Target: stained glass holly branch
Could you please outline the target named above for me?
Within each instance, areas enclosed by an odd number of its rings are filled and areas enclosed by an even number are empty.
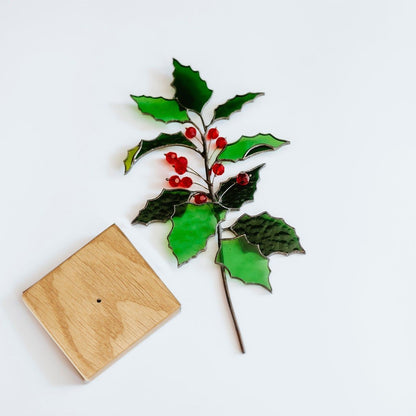
[[[189,165],[187,158],[172,151],[165,153],[165,159],[177,173],[167,178],[166,188],[154,199],[149,200],[133,221],[133,224],[149,224],[153,222],[170,222],[172,227],[168,235],[168,243],[180,266],[205,250],[209,238],[216,235],[218,246],[215,263],[219,265],[224,290],[240,346],[241,352],[245,352],[240,332],[230,296],[227,280],[228,276],[238,279],[247,284],[260,285],[271,292],[269,260],[268,255],[277,254],[304,253],[295,230],[282,219],[272,216],[266,212],[253,216],[245,214],[226,230],[234,234],[233,238],[223,238],[221,224],[228,211],[239,210],[243,204],[253,200],[262,164],[248,171],[242,172],[217,185],[215,180],[225,173],[224,163],[241,161],[262,152],[275,150],[289,143],[270,134],[259,134],[252,136],[243,136],[229,145],[213,125],[219,120],[229,119],[232,114],[263,93],[249,93],[235,96],[216,108],[211,120],[206,124],[202,111],[213,92],[197,71],[173,59],[174,68],[172,85],[175,90],[173,98],[142,96],[131,96],[141,112],[165,123],[179,123],[184,125],[183,129],[173,134],[162,133],[152,141],[141,140],[137,146],[129,150],[124,163],[126,173],[145,155],[155,150],[178,146],[190,149],[198,155],[202,172]],[[191,118],[191,113],[197,117]]]

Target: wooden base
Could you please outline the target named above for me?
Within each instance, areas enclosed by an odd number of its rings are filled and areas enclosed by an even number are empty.
[[[179,303],[116,225],[112,225],[55,269],[23,293],[24,302],[62,350],[85,380],[91,379],[128,349],[138,342],[152,330],[180,309]]]

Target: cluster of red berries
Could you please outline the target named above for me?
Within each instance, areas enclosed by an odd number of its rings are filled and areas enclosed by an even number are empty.
[[[180,174],[180,175],[184,174],[187,170],[188,162],[186,158],[184,157],[177,157],[177,154],[174,152],[167,152],[169,153],[165,154],[166,161],[174,167],[176,173]]]
[[[216,147],[222,149],[227,145],[227,140],[223,137],[218,137],[219,133],[217,129],[216,128],[212,128],[208,130],[207,135],[207,139],[210,140],[216,140]],[[214,163],[212,167],[211,168],[211,172],[215,173],[214,174],[214,175],[219,176],[223,174],[225,170],[224,165],[220,163]]]
[[[178,157],[175,152],[169,152],[165,154],[166,161],[173,166],[177,174],[182,175],[187,171],[188,165],[188,160],[184,157]],[[185,177],[181,178],[177,175],[173,175],[168,180],[170,186],[175,187],[188,188],[192,186],[193,182],[190,177]],[[223,137],[219,137],[219,133],[216,128],[212,128],[207,131],[206,138],[208,140],[216,140],[216,147],[222,149],[226,147],[227,143],[226,139]],[[210,172],[217,176],[219,176],[223,174],[225,170],[224,165],[221,163],[216,162],[211,167]],[[250,178],[248,174],[244,172],[237,175],[236,181],[239,185],[246,186],[249,182]],[[202,204],[208,201],[207,195],[203,193],[194,194],[194,200],[196,204]],[[196,137],[197,132],[194,127],[188,127],[185,131],[185,136],[189,139]]]
[[[207,135],[207,140],[216,140],[216,147],[220,149],[224,149],[225,148],[227,144],[227,140],[223,137],[219,137],[219,133],[217,129],[216,128],[212,128],[208,130]]]
[[[168,180],[170,186],[173,187],[189,188],[193,183],[192,179],[189,177],[180,178],[178,175],[172,175]]]
[[[174,152],[169,152],[165,155],[166,161],[174,167],[176,173],[180,175],[184,174],[187,170],[188,160],[184,157],[177,157],[177,154]],[[188,188],[192,186],[193,182],[190,177],[185,177],[181,178],[177,175],[173,175],[168,180],[170,187],[177,187]]]
[[[216,147],[220,149],[222,149],[226,147],[227,143],[226,139],[223,137],[219,137],[219,133],[217,129],[216,128],[212,128],[208,130],[206,137],[207,140],[216,140]],[[197,132],[195,128],[193,127],[187,127],[185,131],[185,137],[189,139],[194,139],[192,138],[196,137]]]

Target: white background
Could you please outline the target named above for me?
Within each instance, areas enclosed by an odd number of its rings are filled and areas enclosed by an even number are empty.
[[[413,1],[218,1],[88,0],[58,1],[0,0],[0,173],[1,177],[0,236],[0,410],[3,415],[270,415],[295,416],[416,415],[416,285],[415,112],[416,108],[415,5]],[[247,355],[240,355],[223,295],[218,269],[213,263],[216,241],[210,241],[208,251],[178,270],[166,244],[167,225],[131,226],[130,221],[148,199],[157,195],[171,171],[158,154],[149,155],[125,177],[122,164],[126,151],[142,139],[153,139],[165,126],[139,114],[128,94],[171,95],[172,56],[200,71],[214,92],[205,114],[238,92],[265,91],[266,95],[216,127],[231,141],[246,133],[271,132],[293,144],[226,169],[231,174],[265,161],[254,203],[245,205],[243,211],[253,214],[265,210],[295,226],[308,255],[275,256],[271,259],[273,295],[259,287],[247,287],[236,280],[229,284],[247,349]],[[20,300],[22,292],[113,222],[117,223],[181,302],[183,311],[88,385],[84,383]]]

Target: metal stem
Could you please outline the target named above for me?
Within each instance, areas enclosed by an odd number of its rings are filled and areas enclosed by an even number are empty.
[[[220,267],[224,291],[226,296],[227,302],[237,336],[241,352],[245,354],[245,350],[237,320],[234,310],[229,291],[225,269],[223,265],[219,265]],[[218,202],[215,196],[213,189],[213,184],[211,180],[210,174],[209,161],[208,151],[206,143],[206,135],[208,126],[206,126],[202,117],[199,113],[198,113],[203,125],[205,134],[201,136],[203,148],[202,155],[204,159],[204,163],[206,178],[206,182],[208,186],[209,190],[209,195],[212,202]],[[221,228],[219,223],[217,226],[217,237],[218,249],[221,245]]]
[[[220,265],[221,272],[224,290],[232,319],[237,336],[241,352],[241,353],[245,354],[245,349],[240,331],[235,313],[231,299],[228,286],[225,270],[224,266]],[[219,225],[217,227],[217,234],[218,248],[221,244],[221,229]]]

